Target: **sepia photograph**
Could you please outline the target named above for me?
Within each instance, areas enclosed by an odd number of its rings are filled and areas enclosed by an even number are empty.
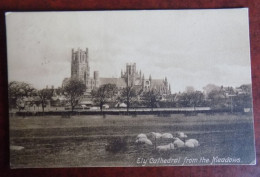
[[[9,126],[10,168],[89,167],[119,167],[180,166],[229,165],[256,165],[251,73],[248,8],[235,8],[233,9],[185,10],[151,10],[40,12],[6,12],[6,23],[8,70]]]

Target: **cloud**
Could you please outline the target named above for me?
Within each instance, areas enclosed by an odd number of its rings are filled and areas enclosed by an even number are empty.
[[[31,82],[35,87],[40,88],[50,85],[60,86],[63,78],[70,76],[71,49],[80,47],[84,50],[88,47],[91,73],[97,69],[102,77],[118,77],[126,62],[135,62],[138,69],[142,70],[147,78],[151,73],[154,78],[163,78],[167,76],[174,92],[184,90],[186,86],[191,85],[198,89],[210,83],[222,85],[237,85],[251,82],[250,71],[249,39],[247,9],[229,9],[227,10],[195,10],[173,11],[169,10],[161,11],[109,11],[95,12],[55,12],[13,13],[7,16],[8,65],[9,79]]]

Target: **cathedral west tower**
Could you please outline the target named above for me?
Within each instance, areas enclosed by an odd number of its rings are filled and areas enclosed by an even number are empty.
[[[86,85],[87,88],[89,88],[90,80],[90,70],[88,56],[88,48],[86,48],[86,51],[79,49],[75,51],[72,49],[71,69],[71,78],[76,79],[83,81]]]

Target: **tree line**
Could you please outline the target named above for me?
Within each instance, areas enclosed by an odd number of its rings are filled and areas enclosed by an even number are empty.
[[[103,111],[103,105],[110,103],[125,103],[127,111],[132,107],[148,107],[152,110],[157,107],[193,107],[194,109],[197,107],[209,107],[213,109],[228,109],[233,110],[253,107],[252,106],[251,84],[244,84],[237,88],[218,86],[210,84],[203,88],[204,92],[196,90],[192,87],[187,87],[186,91],[168,95],[163,95],[155,89],[142,90],[141,88],[132,85],[128,85],[123,88],[119,88],[114,84],[105,84],[91,91],[91,98],[95,105],[99,106],[101,111]],[[30,84],[23,82],[13,81],[8,84],[9,108],[17,108],[20,112],[25,106],[26,101],[31,103],[36,99],[40,105],[43,113],[48,101],[54,96],[54,91],[60,95],[66,96],[65,97],[70,106],[72,111],[74,110],[76,106],[80,103],[86,90],[86,87],[84,83],[78,80],[70,79],[62,88],[56,89],[52,88],[36,89]]]

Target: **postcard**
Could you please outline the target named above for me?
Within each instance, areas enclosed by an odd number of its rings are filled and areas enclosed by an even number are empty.
[[[235,9],[166,10],[91,11],[57,12],[6,12],[6,21],[8,64],[8,80],[10,147],[10,168],[76,167],[181,166],[226,165],[252,165],[256,164],[253,122],[252,92],[248,8],[237,8]]]

